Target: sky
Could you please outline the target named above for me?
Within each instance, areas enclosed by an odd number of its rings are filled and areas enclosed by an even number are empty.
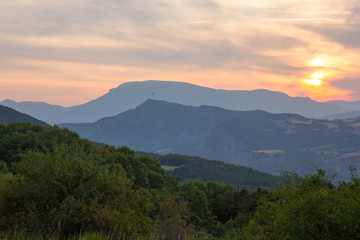
[[[18,101],[41,101],[66,106],[81,104],[101,96],[124,82],[152,80],[180,81],[218,89],[241,90],[265,89],[284,92],[291,96],[307,96],[318,101],[325,101],[339,99],[351,101],[360,100],[360,0],[245,0],[241,1],[227,0],[89,0],[12,0],[0,2],[0,101],[7,98]]]

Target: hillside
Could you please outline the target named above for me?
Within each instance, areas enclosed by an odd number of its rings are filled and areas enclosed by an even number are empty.
[[[360,119],[331,121],[310,119],[294,114],[273,114],[262,111],[250,111],[246,112],[225,110],[220,108],[207,106],[194,107],[154,100],[148,100],[134,109],[125,112],[113,117],[104,118],[94,123],[82,124],[65,124],[61,125],[79,133],[83,137],[98,142],[119,146],[126,145],[138,151],[153,152],[162,154],[175,153],[201,157],[250,167],[273,174],[280,170],[295,171],[299,173],[307,173],[315,170],[314,164],[340,176],[348,175],[348,165],[358,164],[360,134],[359,136]]]
[[[294,113],[310,117],[319,117],[351,111],[335,104],[317,102],[305,97],[291,97],[283,93],[260,89],[251,91],[233,90],[221,90],[204,87],[182,82],[154,81],[145,81],[143,82],[130,82],[122,84],[116,88],[112,89],[106,94],[84,104],[65,108],[40,102],[15,102],[10,100],[6,100],[0,103],[1,104],[31,115],[49,123],[74,123],[93,122],[105,117],[112,116],[136,107],[145,101],[146,99],[151,98],[185,105],[198,106],[204,105],[215,106],[231,110],[247,111],[252,110],[262,110],[274,113]]]
[[[260,196],[270,194],[259,188],[252,193],[229,184],[222,184],[215,182],[189,181],[182,183],[164,171],[157,160],[144,156],[135,156],[133,151],[126,147],[118,148],[104,145],[100,146],[79,137],[76,133],[53,126],[45,127],[28,123],[11,123],[6,125],[0,124],[0,217],[0,239],[148,239],[195,239],[194,236],[207,236],[207,239],[224,236],[226,228],[235,228],[235,226],[226,226],[227,222],[232,221],[238,214],[242,216],[241,226],[247,224],[254,213]]]
[[[199,179],[203,181],[214,181],[226,184],[232,184],[239,188],[245,188],[251,191],[255,191],[258,186],[265,188],[273,188],[280,184],[283,180],[282,178],[261,172],[247,167],[239,166],[218,161],[208,160],[198,157],[175,154],[160,155],[153,153],[136,152],[136,155],[150,156],[152,158],[157,159],[165,170],[171,175],[178,178],[183,182],[187,182],[192,180]]]
[[[11,108],[3,106],[0,105],[0,123],[5,123],[5,124],[13,122],[29,122],[34,124],[38,124],[43,126],[47,126],[48,125],[44,122],[30,116],[26,114],[21,113]]]

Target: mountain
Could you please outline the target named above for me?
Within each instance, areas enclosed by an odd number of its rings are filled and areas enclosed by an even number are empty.
[[[149,98],[168,101],[185,105],[198,106],[204,105],[215,106],[231,110],[239,110],[243,111],[254,110],[263,110],[274,113],[294,113],[310,117],[318,117],[345,112],[349,110],[339,106],[329,103],[323,103],[315,101],[305,97],[291,97],[283,93],[266,90],[241,91],[239,90],[220,90],[204,87],[182,82],[154,81],[146,81],[142,82],[131,82],[122,84],[118,87],[110,90],[107,94],[84,104],[66,108],[37,102],[17,102],[6,100],[0,103],[31,115],[50,123],[61,123],[68,122],[72,123],[93,122],[108,116],[112,116],[136,107]]]
[[[64,115],[67,108],[61,106],[48,104],[43,102],[33,102],[29,101],[23,102],[18,102],[11,100],[7,99],[1,102],[0,101],[0,105],[6,106],[14,109],[20,112],[23,112],[30,115],[42,120],[51,124],[58,122],[54,119],[63,119],[65,115]]]
[[[360,111],[360,101],[357,101],[351,102],[339,100],[334,100],[336,101],[328,101],[327,103],[338,106],[345,109],[350,112],[351,111]]]
[[[352,111],[348,112],[337,114],[329,115],[322,118],[326,119],[331,120],[339,119],[343,119],[356,118],[360,117],[360,111]]]
[[[3,106],[0,105],[0,123],[9,124],[7,123],[16,122],[29,122],[34,124],[43,125],[41,126],[46,126],[48,125],[44,122],[30,116],[26,114],[21,113],[11,108]]]
[[[205,106],[195,107],[155,100],[148,100],[135,108],[112,117],[107,117],[93,123],[77,124],[64,124],[60,125],[76,132],[82,137],[98,142],[119,146],[126,145],[135,150],[162,154],[173,153],[195,156],[251,167],[261,171],[273,174],[280,170],[295,171],[299,173],[308,173],[318,167],[324,168],[331,173],[335,172],[341,176],[348,176],[348,166],[358,164],[360,153],[360,118],[356,119],[331,121],[310,119],[294,114],[274,114],[263,111],[233,111],[211,106]]]
[[[348,110],[340,113],[327,115],[322,117],[324,119],[332,120],[337,119],[342,119],[355,118],[360,117],[360,101],[349,102],[347,101],[335,100],[337,101],[330,101],[326,103],[328,103],[342,108]]]

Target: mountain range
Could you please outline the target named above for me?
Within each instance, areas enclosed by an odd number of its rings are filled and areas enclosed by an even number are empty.
[[[204,181],[215,181],[228,184],[232,184],[239,188],[244,188],[251,191],[255,191],[259,186],[265,189],[272,188],[284,181],[283,178],[258,171],[251,168],[229,164],[219,161],[213,161],[197,157],[174,154],[160,155],[160,154],[140,152],[136,152],[136,155],[148,156],[159,161],[165,171],[184,182],[196,179],[200,179]],[[17,122],[30,122],[30,123],[49,127],[49,125],[30,116],[19,112],[8,107],[2,106],[0,104],[0,123],[7,124]],[[10,143],[5,141],[13,142],[7,138],[6,139],[0,137],[0,145],[7,149]],[[24,150],[23,148],[27,146],[34,146],[26,144],[22,146],[18,146],[18,148]],[[19,135],[20,139],[24,140],[24,135]],[[0,153],[7,155],[4,149]],[[12,133],[13,136],[8,136],[9,138],[16,136]],[[31,129],[31,127],[27,126],[27,130]]]
[[[341,179],[348,175],[348,166],[359,164],[360,150],[360,118],[332,121],[311,119],[295,114],[274,114],[259,110],[253,111],[233,111],[211,106],[194,107],[163,101],[149,99],[134,109],[129,110],[112,117],[107,117],[92,123],[69,123],[60,125],[76,132],[82,137],[98,142],[119,146],[126,145],[135,150],[162,154],[171,153],[177,153],[202,157],[250,167],[273,174],[279,170],[292,171],[302,174],[314,171],[317,166],[335,174]]]
[[[294,113],[313,118],[324,118],[329,115],[341,118],[341,114],[351,111],[360,111],[360,102],[354,102],[337,101],[327,102],[318,102],[306,97],[291,97],[283,93],[260,89],[251,91],[233,90],[221,90],[204,87],[182,82],[157,81],[152,80],[141,82],[130,82],[122,84],[116,88],[112,89],[106,94],[98,98],[81,105],[69,107],[63,107],[40,102],[17,102],[7,99],[1,102],[0,104],[28,114],[51,124],[93,122],[105,117],[116,115],[120,113],[134,108],[142,103],[147,99],[151,98],[185,105],[196,106],[206,105],[211,106],[215,106],[231,110],[247,111],[252,110],[262,110],[273,113]]]

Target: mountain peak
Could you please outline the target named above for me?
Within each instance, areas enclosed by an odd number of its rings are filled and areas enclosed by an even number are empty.
[[[137,110],[149,112],[150,111],[158,111],[164,113],[166,112],[170,114],[172,112],[180,111],[189,110],[193,107],[189,106],[187,106],[176,103],[173,103],[162,100],[151,99],[147,99],[147,100],[135,108]]]
[[[150,99],[150,98],[148,99],[144,102],[138,106],[137,105],[136,109],[141,108],[146,108],[154,106],[158,106],[163,104],[167,104],[169,103],[163,100],[162,100]]]
[[[1,100],[0,104],[5,104],[16,103],[16,101],[10,99],[6,99],[2,101]]]

